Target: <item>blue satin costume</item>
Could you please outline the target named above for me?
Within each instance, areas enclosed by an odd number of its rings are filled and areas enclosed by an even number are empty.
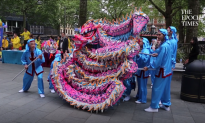
[[[38,58],[35,62],[30,65],[26,71],[23,78],[23,91],[27,91],[30,87],[33,80],[35,74],[37,75],[38,81],[38,93],[40,94],[44,94],[44,90],[43,77],[43,72],[44,72],[42,67],[41,64],[45,62],[45,59],[42,53],[42,51],[37,48],[35,48],[34,52],[31,52],[29,47],[28,44],[32,41],[34,40],[35,41],[34,39],[30,39],[30,41],[29,39],[26,45],[26,49],[22,55],[21,60],[22,64],[24,65],[28,65],[37,57],[42,54],[42,59]],[[37,47],[37,44],[36,45]]]
[[[149,75],[149,71],[139,70],[138,69],[136,73],[135,73],[137,77],[138,87],[138,92],[136,97],[138,97],[138,101],[144,103],[146,103],[147,99],[147,82]],[[144,68],[144,67],[149,65],[150,61],[150,56],[148,55],[143,54],[139,54],[136,58],[136,63],[137,63],[139,68]],[[150,54],[150,47],[149,42],[147,38],[143,38],[143,49],[140,51],[143,53]]]
[[[166,29],[161,29],[159,30],[165,37],[165,41],[161,43],[160,47],[155,51],[158,55],[155,60],[154,60],[152,64],[151,62],[149,68],[155,68],[156,70],[155,76],[156,76],[152,89],[152,96],[151,103],[150,107],[154,109],[160,108],[159,107],[159,102],[161,99],[162,104],[166,105],[167,106],[171,105],[170,98],[170,89],[168,90],[166,90],[166,86],[169,85],[170,77],[172,74],[171,57],[171,53],[173,53],[169,51],[171,51],[170,43],[168,39],[168,33]]]
[[[170,27],[170,28],[172,32],[172,36],[173,37],[169,38],[171,50],[172,51],[171,55],[171,59],[172,69],[175,69],[176,60],[177,50],[177,44],[178,40],[176,35],[176,31],[177,31],[175,27],[171,26]],[[168,81],[166,86],[165,87],[165,91],[162,93],[165,95],[167,95],[167,99],[163,100],[162,98],[162,101],[161,101],[163,105],[170,106],[171,104],[170,88],[171,85],[172,75],[169,77],[169,81]],[[173,70],[172,73],[173,75]]]
[[[149,72],[151,75],[151,81],[152,85],[153,85],[155,77],[155,70],[149,70]],[[152,48],[152,44],[153,45],[151,42],[150,49],[150,54],[153,54],[155,52]],[[150,59],[150,63],[154,63],[153,62],[156,58],[151,56]],[[151,40],[155,40],[157,39],[153,39]]]
[[[55,55],[55,59],[52,61],[49,74],[48,77],[49,85],[49,89],[54,89],[54,87],[51,81],[51,77],[50,77],[52,69],[53,69],[53,65],[55,61],[61,61],[61,54],[60,53]]]

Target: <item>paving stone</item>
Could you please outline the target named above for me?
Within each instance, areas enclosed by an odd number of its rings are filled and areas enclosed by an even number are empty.
[[[137,105],[133,102],[135,101],[131,102],[126,102],[120,103],[120,104],[116,110],[116,111],[120,112],[129,113],[133,114],[135,109],[135,105]]]
[[[91,116],[91,112],[86,111],[82,110],[76,110],[78,109],[75,110],[69,115],[76,118],[87,119]]]
[[[22,123],[34,123],[38,121],[47,115],[48,115],[48,113],[40,111],[35,110],[31,112],[18,119],[15,121]]]
[[[97,115],[98,114],[93,114],[87,119],[86,123],[96,122],[94,123],[99,122],[108,122],[110,118],[109,116],[103,116],[99,114]]]
[[[0,99],[10,95],[11,94],[4,93],[0,93]]]
[[[132,120],[134,120],[144,122],[152,122],[153,118],[153,113],[149,113],[144,111],[135,110],[135,112],[132,118]]]
[[[118,112],[116,111],[112,116],[109,121],[110,122],[125,122],[123,123],[131,121],[133,116],[133,114],[127,114],[122,112]]]
[[[37,122],[35,123],[60,123],[58,122],[57,122],[45,119],[42,119]],[[73,123],[75,123],[74,121]]]
[[[181,116],[173,115],[174,121],[176,123],[195,123],[192,117],[187,117]]]
[[[82,123],[86,122],[86,119],[82,119],[74,117],[69,116],[60,123]]]
[[[16,100],[13,102],[9,103],[10,105],[21,106],[30,102],[36,99],[26,97],[22,97],[24,98],[21,98],[17,100]]]
[[[0,116],[0,122],[3,123],[8,122],[12,122],[17,121],[15,120],[19,118],[23,116],[22,115],[18,113],[8,112],[6,113],[5,114]]]
[[[26,107],[26,108],[22,106],[20,107],[19,107],[11,111],[11,112],[18,113],[24,115],[25,115],[33,111],[34,109],[31,108],[33,107]]]
[[[196,123],[201,123],[205,122],[205,114],[203,113],[191,112],[191,114],[195,122]]]
[[[59,108],[57,109],[45,117],[45,119],[49,120],[56,121],[60,122],[70,115],[73,111],[73,110],[62,109],[61,107],[61,109]]]
[[[153,123],[174,123],[174,120],[166,119],[157,118],[153,118]]]
[[[177,110],[172,110],[172,115],[182,116],[191,117],[191,115],[189,111],[185,111]]]
[[[171,111],[161,111],[161,110],[157,113],[153,113],[153,118],[157,118],[164,119],[173,120],[173,114],[172,116]]]
[[[60,104],[52,103],[54,102],[51,102],[47,103],[47,104],[42,106],[37,109],[38,110],[46,112],[52,112],[61,106]]]
[[[202,104],[198,103],[196,103],[186,102],[188,108],[190,112],[194,112],[205,113],[205,108],[201,108],[203,107]]]

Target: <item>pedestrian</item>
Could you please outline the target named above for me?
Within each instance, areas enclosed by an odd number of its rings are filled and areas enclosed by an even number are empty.
[[[11,40],[12,46],[13,44],[13,49],[18,50],[19,50],[19,49],[21,46],[20,39],[15,32],[14,35]]]
[[[24,32],[21,34],[20,35],[24,37],[24,44],[22,48],[23,49],[25,49],[25,47],[27,43],[27,42],[30,38],[30,32],[25,28],[24,27]]]
[[[2,49],[0,50],[7,50],[9,43],[7,39],[6,40],[6,36],[4,36],[4,38],[2,40]]]
[[[38,35],[35,40],[36,45],[37,43],[37,48],[41,50],[41,40],[40,35]]]

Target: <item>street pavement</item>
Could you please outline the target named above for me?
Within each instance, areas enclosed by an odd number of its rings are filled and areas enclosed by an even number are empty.
[[[50,93],[49,89],[49,85],[47,79],[49,68],[44,68],[44,82],[45,98],[40,98],[40,97],[37,91],[37,82],[36,75],[29,91],[25,93],[17,93],[22,87],[22,81],[24,73],[23,73],[13,81],[11,81],[14,76],[23,69],[23,65],[7,64],[2,64],[0,61],[0,123],[7,123],[5,122],[14,123],[147,123],[151,122],[156,123],[205,123],[205,104],[189,102],[184,101],[180,99],[181,79],[181,72],[174,72],[173,79],[171,85],[171,101],[172,103],[170,112],[160,109],[158,113],[148,113],[143,110],[150,106],[151,97],[150,78],[147,87],[148,88],[147,103],[145,104],[135,104],[136,99],[132,96],[135,96],[137,92],[132,90],[131,98],[132,97],[130,101],[126,102],[121,101],[120,105],[110,108],[102,113],[92,113],[79,109],[75,109],[55,93],[55,94]]]

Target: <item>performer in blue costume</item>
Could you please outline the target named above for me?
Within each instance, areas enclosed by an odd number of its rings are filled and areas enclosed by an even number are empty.
[[[177,31],[175,27],[171,26],[167,29],[169,38],[169,40],[172,54],[171,52],[171,58],[172,70],[176,69],[175,68],[176,61],[177,49],[177,43],[178,41],[176,33]],[[167,111],[171,110],[170,109],[169,107],[171,104],[170,88],[172,78],[172,74],[169,78],[169,80],[166,85],[165,88],[164,92],[163,93],[161,101],[162,105],[159,106]],[[173,70],[172,73],[173,75]]]
[[[135,76],[133,75],[132,77],[123,81],[124,86],[125,84],[126,90],[125,89],[124,93],[123,95],[126,97],[122,100],[126,101],[129,101],[130,99],[131,90],[134,89],[135,91],[135,84],[136,86],[135,80]]]
[[[134,102],[138,103],[146,103],[147,101],[147,82],[149,75],[149,71],[139,70],[138,69],[136,73],[138,85],[138,92],[137,97],[138,95],[138,100]],[[137,63],[139,68],[142,68],[149,65],[150,56],[148,55],[142,54],[138,54],[136,58],[136,63]],[[141,52],[143,53],[150,54],[150,47],[149,42],[147,38],[143,38],[143,39],[140,43],[141,48],[142,48]]]
[[[154,52],[157,52],[153,54],[153,56],[157,56],[155,61],[147,67],[144,67],[144,70],[147,71],[149,67],[150,68],[155,68],[156,70],[156,77],[153,86],[152,91],[152,95],[151,104],[149,108],[145,109],[146,112],[158,112],[160,98],[162,101],[166,100],[169,95],[166,95],[169,93],[164,94],[165,88],[170,79],[171,74],[172,76],[171,55],[171,50],[170,43],[168,37],[168,33],[166,29],[160,29],[157,35],[158,40],[161,40],[161,44],[159,48]]]
[[[38,45],[36,44],[34,39],[29,39],[26,45],[26,49],[23,54],[21,58],[22,63],[25,67],[26,71],[23,78],[23,88],[18,92],[23,92],[28,91],[28,90],[30,87],[34,77],[34,74],[36,74],[38,79],[38,92],[42,98],[45,97],[44,93],[43,76],[43,72],[44,72],[42,67],[41,64],[45,62],[44,55],[43,57],[42,51],[35,47]],[[40,57],[33,63],[28,68],[28,66],[36,57]]]
[[[153,54],[155,52],[157,41],[156,39],[152,39],[152,41],[150,47],[150,54]],[[151,89],[152,87],[154,82],[155,76],[155,70],[150,70],[149,72],[151,75]],[[152,61],[155,60],[155,57],[150,57],[150,62],[154,62]]]
[[[54,87],[51,81],[50,75],[53,68],[54,61],[59,61],[57,62],[61,61],[61,55],[59,50],[59,54],[58,52],[55,56],[55,59],[52,61],[49,74],[48,77],[49,84],[49,88],[51,92],[51,93],[55,93]]]

